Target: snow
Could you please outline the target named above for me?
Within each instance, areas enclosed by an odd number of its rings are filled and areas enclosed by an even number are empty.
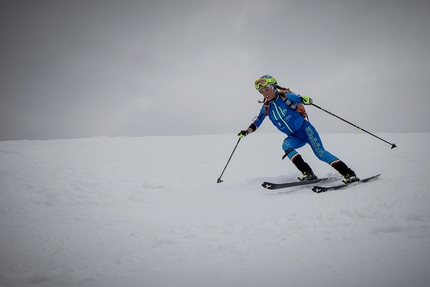
[[[82,286],[86,287],[127,286],[307,286],[376,286],[381,287],[430,286],[430,200],[429,189],[430,133],[377,135],[396,144],[396,149],[366,134],[322,134],[327,149],[342,159],[362,177],[382,173],[378,180],[337,191],[315,195],[309,188],[295,188],[273,191],[263,189],[260,184],[264,181],[290,181],[300,175],[289,160],[281,161],[283,134],[257,133],[242,139],[222,177],[224,183],[216,183],[237,141],[237,136],[233,134],[180,137],[98,138],[41,141],[0,141],[0,286]],[[319,176],[335,173],[334,169],[316,159],[308,146],[298,150]]]

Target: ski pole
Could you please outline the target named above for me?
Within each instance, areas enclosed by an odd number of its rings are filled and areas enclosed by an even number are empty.
[[[355,127],[356,128],[360,129],[360,130],[369,134],[377,138],[382,141],[391,145],[391,149],[398,147],[393,143],[391,143],[369,132],[354,124],[332,113],[328,111],[313,103],[310,105],[312,105],[325,112],[347,123]]]
[[[239,138],[233,150],[233,151],[230,156],[220,176],[217,180],[217,183],[221,183],[224,181],[222,180],[221,179],[221,178],[231,159],[241,139],[242,138]]]

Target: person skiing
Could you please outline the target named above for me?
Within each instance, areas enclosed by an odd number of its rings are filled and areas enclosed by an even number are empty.
[[[317,178],[310,166],[306,163],[296,149],[303,147],[307,142],[318,159],[330,165],[344,177],[343,182],[350,183],[359,180],[354,171],[348,167],[345,163],[325,149],[318,133],[314,126],[307,120],[307,115],[304,106],[312,104],[312,99],[307,96],[302,96],[278,85],[276,79],[269,75],[264,75],[255,81],[254,88],[263,95],[264,99],[259,114],[246,130],[242,130],[237,134],[241,138],[257,130],[267,116],[276,127],[287,136],[284,140],[282,147],[285,153],[282,159],[288,157],[291,161],[299,170],[303,174],[298,180],[305,181],[312,180]]]

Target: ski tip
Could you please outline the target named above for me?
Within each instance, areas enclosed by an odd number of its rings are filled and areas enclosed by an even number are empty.
[[[312,189],[313,192],[317,193],[321,193],[323,191],[321,187],[316,186],[315,185]]]
[[[270,189],[272,185],[271,183],[267,182],[263,182],[262,184],[262,188],[263,187],[267,189]]]
[[[380,173],[378,174],[377,174],[368,178],[362,179],[364,180],[369,179],[373,179],[377,178],[382,174]]]

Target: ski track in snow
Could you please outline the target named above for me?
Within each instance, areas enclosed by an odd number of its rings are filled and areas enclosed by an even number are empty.
[[[40,141],[0,141],[0,286],[83,286],[87,287],[130,286],[340,286],[416,287],[430,285],[430,180],[427,174],[430,169],[429,133],[381,135],[399,146],[391,151],[390,146],[365,134],[323,134],[322,138],[327,149],[342,159],[362,177],[382,173],[378,180],[342,190],[315,195],[308,187],[271,191],[261,188],[262,181],[290,181],[300,175],[289,160],[281,161],[283,135],[255,133],[241,141],[222,178],[224,183],[216,183],[238,139],[233,134],[183,137],[101,138]],[[336,175],[332,168],[316,159],[308,146],[298,150],[319,176]]]

